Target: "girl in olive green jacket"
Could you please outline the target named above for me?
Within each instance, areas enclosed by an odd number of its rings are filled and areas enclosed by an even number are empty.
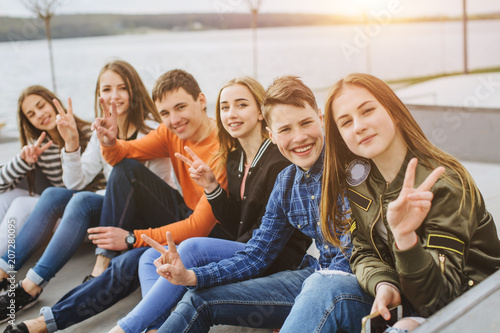
[[[326,239],[338,245],[339,233],[352,232],[353,251],[351,265],[361,287],[374,298],[372,312],[380,312],[386,319],[390,316],[387,309],[392,304],[400,303],[402,295],[410,302],[411,312],[427,317],[500,268],[500,243],[492,217],[485,208],[483,199],[471,176],[459,162],[430,143],[406,107],[384,82],[368,74],[351,74],[335,84],[329,95],[325,110],[326,152],[322,202],[322,229]],[[345,193],[351,204],[352,218],[349,224],[342,219],[337,200],[337,193]]]

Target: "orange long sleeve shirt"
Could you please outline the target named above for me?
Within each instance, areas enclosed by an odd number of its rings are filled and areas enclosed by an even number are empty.
[[[204,237],[208,235],[217,221],[214,216],[202,188],[193,181],[188,173],[189,166],[173,155],[177,152],[189,157],[183,148],[187,146],[193,150],[197,156],[210,166],[213,171],[217,170],[217,161],[211,161],[219,146],[215,128],[206,138],[199,142],[192,142],[188,140],[182,140],[177,136],[169,131],[163,123],[157,129],[150,132],[145,136],[139,139],[131,141],[118,140],[114,146],[110,147],[101,146],[101,151],[104,158],[110,165],[115,165],[125,158],[129,158],[142,161],[163,157],[171,157],[172,164],[178,181],[181,187],[185,204],[194,211],[188,218],[157,228],[152,228],[141,230],[133,230],[137,240],[134,247],[149,246],[140,236],[144,233],[163,245],[167,245],[166,231],[170,231],[176,244],[188,238],[195,237]],[[227,181],[225,169],[216,174],[217,180],[222,187],[227,188]]]

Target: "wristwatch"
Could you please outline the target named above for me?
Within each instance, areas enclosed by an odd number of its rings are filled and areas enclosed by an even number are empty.
[[[136,242],[136,238],[134,233],[132,232],[128,232],[130,233],[126,236],[125,241],[129,250],[133,249],[134,245]]]

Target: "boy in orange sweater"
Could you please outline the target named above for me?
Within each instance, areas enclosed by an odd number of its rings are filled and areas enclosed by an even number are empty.
[[[101,274],[118,251],[147,246],[139,235],[145,234],[166,245],[166,231],[176,232],[176,244],[187,238],[208,236],[216,221],[212,213],[211,207],[203,193],[203,189],[194,182],[189,175],[188,167],[180,160],[173,157],[175,153],[186,154],[183,147],[189,147],[205,161],[210,162],[210,167],[216,167],[216,161],[211,157],[217,153],[218,145],[215,122],[209,118],[206,112],[206,100],[195,79],[189,74],[181,70],[172,70],[160,77],[155,85],[152,96],[163,122],[158,128],[139,140],[125,141],[116,139],[116,121],[114,112],[105,111],[105,117],[96,119],[93,126],[97,131],[103,156],[114,168],[109,180],[101,218],[101,227],[88,229],[90,240],[104,251],[98,256],[92,275],[96,276]],[[174,189],[162,182],[139,162],[150,160],[159,157],[172,157],[172,163],[183,197]],[[226,185],[225,171],[218,174],[219,181]]]
[[[209,235],[216,221],[202,188],[195,184],[189,175],[189,167],[175,157],[171,160],[183,197],[174,189],[146,169],[140,162],[160,157],[172,157],[177,152],[185,155],[184,147],[188,147],[209,164],[212,170],[220,170],[212,159],[218,149],[215,122],[209,118],[206,112],[206,100],[196,81],[190,74],[180,70],[171,70],[157,80],[153,89],[153,98],[164,123],[141,139],[129,141],[117,140],[116,106],[113,101],[111,106],[103,105],[104,118],[96,118],[92,128],[97,130],[103,156],[114,168],[108,182],[106,196],[101,217],[101,227],[88,229],[92,241],[103,249],[111,251],[131,250],[114,258],[106,270],[109,261],[103,257],[92,273],[104,270],[99,276],[88,280],[68,293],[52,307],[43,307],[40,312],[42,316],[8,328],[9,332],[39,332],[55,332],[82,321],[103,311],[134,291],[140,285],[137,273],[139,258],[148,246],[139,235],[146,234],[162,244],[167,244],[166,230],[176,235],[175,243],[191,237]],[[227,187],[225,170],[221,170],[216,176],[219,183]]]

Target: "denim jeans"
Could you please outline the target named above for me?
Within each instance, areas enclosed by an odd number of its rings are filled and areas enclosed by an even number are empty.
[[[104,196],[91,192],[85,191],[75,193],[70,200],[67,205],[59,225],[41,257],[33,268],[28,271],[27,276],[30,280],[41,286],[47,283],[66,263],[72,257],[86,237],[88,228],[98,224],[102,208]]]
[[[115,165],[108,180],[100,222],[100,226],[114,226],[130,231],[138,229],[157,228],[184,219],[191,212],[185,205],[181,195],[156,175],[139,162],[131,159],[124,159],[119,163]],[[117,251],[104,250],[102,254],[111,258],[117,255]]]
[[[140,285],[137,272],[140,256],[149,248],[144,247],[133,249],[112,259],[108,268],[100,276],[78,286],[66,294],[52,307],[44,307],[40,310],[40,314],[44,316],[45,321],[47,325],[48,332],[53,332],[64,329],[93,316],[107,309],[136,290]]]
[[[59,218],[63,216],[67,204],[70,200],[75,192],[68,189],[51,187],[46,189],[42,194],[34,209],[22,227],[18,232],[16,238],[15,266],[13,270],[18,270],[35,251],[39,249],[42,244],[49,239],[56,223]],[[5,271],[11,270],[7,264],[7,253],[5,253],[0,260],[0,268]],[[65,249],[65,245],[60,245],[59,251]]]
[[[168,280],[158,276],[153,261],[159,257],[159,253],[155,250],[151,248],[144,253],[141,257],[139,265],[139,276],[143,298],[139,304],[125,317],[117,323],[125,332],[130,333],[142,332],[145,329],[158,329],[168,317],[171,311],[186,292],[186,287],[171,284]],[[213,238],[207,238],[191,238],[184,241],[178,246],[178,252],[186,268],[201,266],[213,262],[217,262],[221,260],[232,256],[236,252],[244,249],[245,244],[238,242]]]
[[[16,238],[16,268],[20,267],[50,236],[57,220],[61,216],[61,221],[40,259],[33,268],[28,271],[27,276],[31,281],[42,287],[59,271],[78,249],[85,238],[89,227],[97,225],[102,207],[103,196],[90,192],[78,192],[62,188],[51,187],[45,190],[32,213]],[[5,263],[5,255],[0,261],[0,269]]]
[[[310,268],[300,270],[280,272],[269,276],[226,285],[188,292],[178,304],[176,309],[157,332],[208,332],[211,325],[224,324],[257,328],[282,328],[280,332],[360,332],[362,317],[369,314],[373,300],[360,287],[354,275],[349,274],[323,275]]]

